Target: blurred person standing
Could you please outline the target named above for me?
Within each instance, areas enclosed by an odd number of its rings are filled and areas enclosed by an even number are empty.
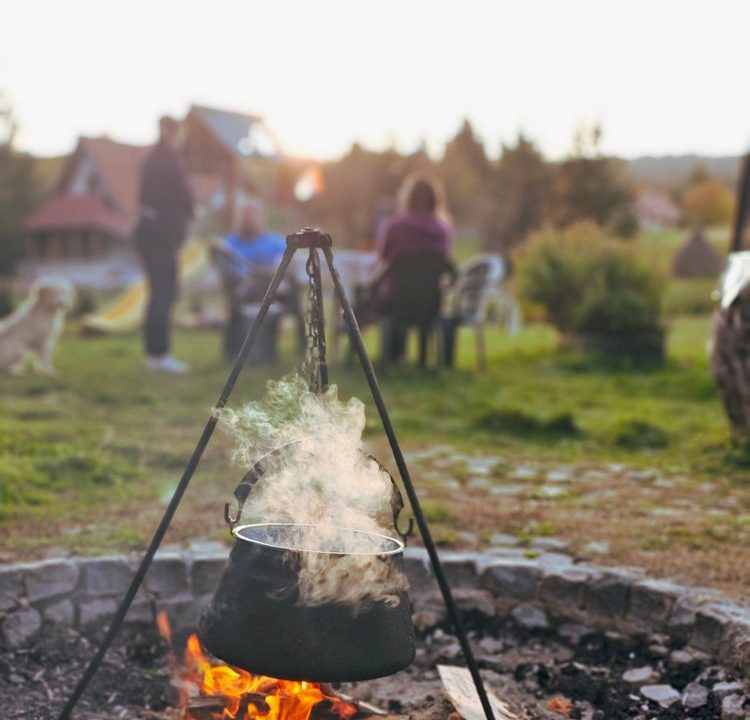
[[[141,216],[135,236],[136,246],[144,267],[149,289],[149,299],[144,327],[144,341],[147,367],[156,371],[183,373],[188,371],[187,365],[175,359],[170,352],[170,335],[171,309],[178,292],[178,252],[184,241],[189,223],[193,215],[192,197],[176,149],[177,121],[165,116],[159,122],[160,139],[144,162],[142,169],[140,198]]]
[[[381,267],[389,264],[398,256],[442,256],[446,261],[446,266],[452,267],[450,256],[453,237],[453,231],[447,219],[442,189],[437,179],[419,174],[407,177],[398,193],[396,214],[381,223],[376,240],[376,250]],[[388,315],[394,312],[394,286],[386,271],[382,280],[379,284],[377,301],[381,311]],[[390,330],[390,361],[403,362],[406,348],[406,331],[395,323]]]

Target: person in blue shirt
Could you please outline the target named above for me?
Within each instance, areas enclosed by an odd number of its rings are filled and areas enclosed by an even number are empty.
[[[279,262],[285,250],[286,245],[284,237],[280,233],[271,232],[265,229],[265,213],[262,205],[259,201],[255,200],[245,205],[241,212],[239,231],[228,234],[223,238],[223,246],[236,260],[234,269],[240,275],[244,276],[252,274],[253,270],[259,266],[266,270],[275,267]]]

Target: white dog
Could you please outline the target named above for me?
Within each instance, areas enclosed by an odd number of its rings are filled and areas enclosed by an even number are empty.
[[[8,370],[15,373],[23,369],[24,362],[28,356],[32,357],[38,370],[46,374],[54,374],[52,361],[57,339],[63,329],[65,313],[72,307],[74,296],[74,289],[67,280],[60,278],[41,278],[32,285],[28,298],[8,317],[0,321],[0,370]]]

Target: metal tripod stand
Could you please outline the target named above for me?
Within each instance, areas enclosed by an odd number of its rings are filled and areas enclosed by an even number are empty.
[[[322,252],[329,270],[355,352],[359,359],[389,443],[435,576],[458,638],[487,720],[495,720],[492,708],[426,519],[424,515],[380,390],[373,366],[367,353],[358,324],[334,263],[331,236],[314,229],[307,228],[288,236],[286,250],[266,292],[257,315],[246,337],[214,408],[220,409],[225,406],[292,259],[297,250],[307,249],[309,253],[307,269],[311,285],[311,302],[307,325],[310,351],[306,362],[315,365],[318,389],[324,389],[328,383],[328,373],[325,358],[325,344],[319,255],[318,250]],[[132,602],[159,547],[216,427],[219,415],[212,413],[208,420],[150,543],[101,643],[57,719],[68,720],[78,701],[88,685],[121,627]]]

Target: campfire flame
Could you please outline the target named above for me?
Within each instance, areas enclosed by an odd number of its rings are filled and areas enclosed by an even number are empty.
[[[327,703],[329,712],[345,720],[357,714],[357,707],[328,692],[318,683],[277,679],[261,675],[255,675],[244,670],[227,665],[214,664],[206,654],[196,634],[192,634],[188,639],[182,665],[170,662],[176,676],[174,685],[181,689],[181,698],[186,720],[192,720],[210,716],[211,720],[222,720],[229,718],[236,720],[308,720],[314,708],[321,703]],[[195,698],[196,689],[198,697],[211,697],[221,701],[223,708],[205,712],[199,716],[192,714],[189,706],[190,694]],[[171,631],[166,613],[160,612],[157,617],[157,624],[160,634],[171,645]]]

